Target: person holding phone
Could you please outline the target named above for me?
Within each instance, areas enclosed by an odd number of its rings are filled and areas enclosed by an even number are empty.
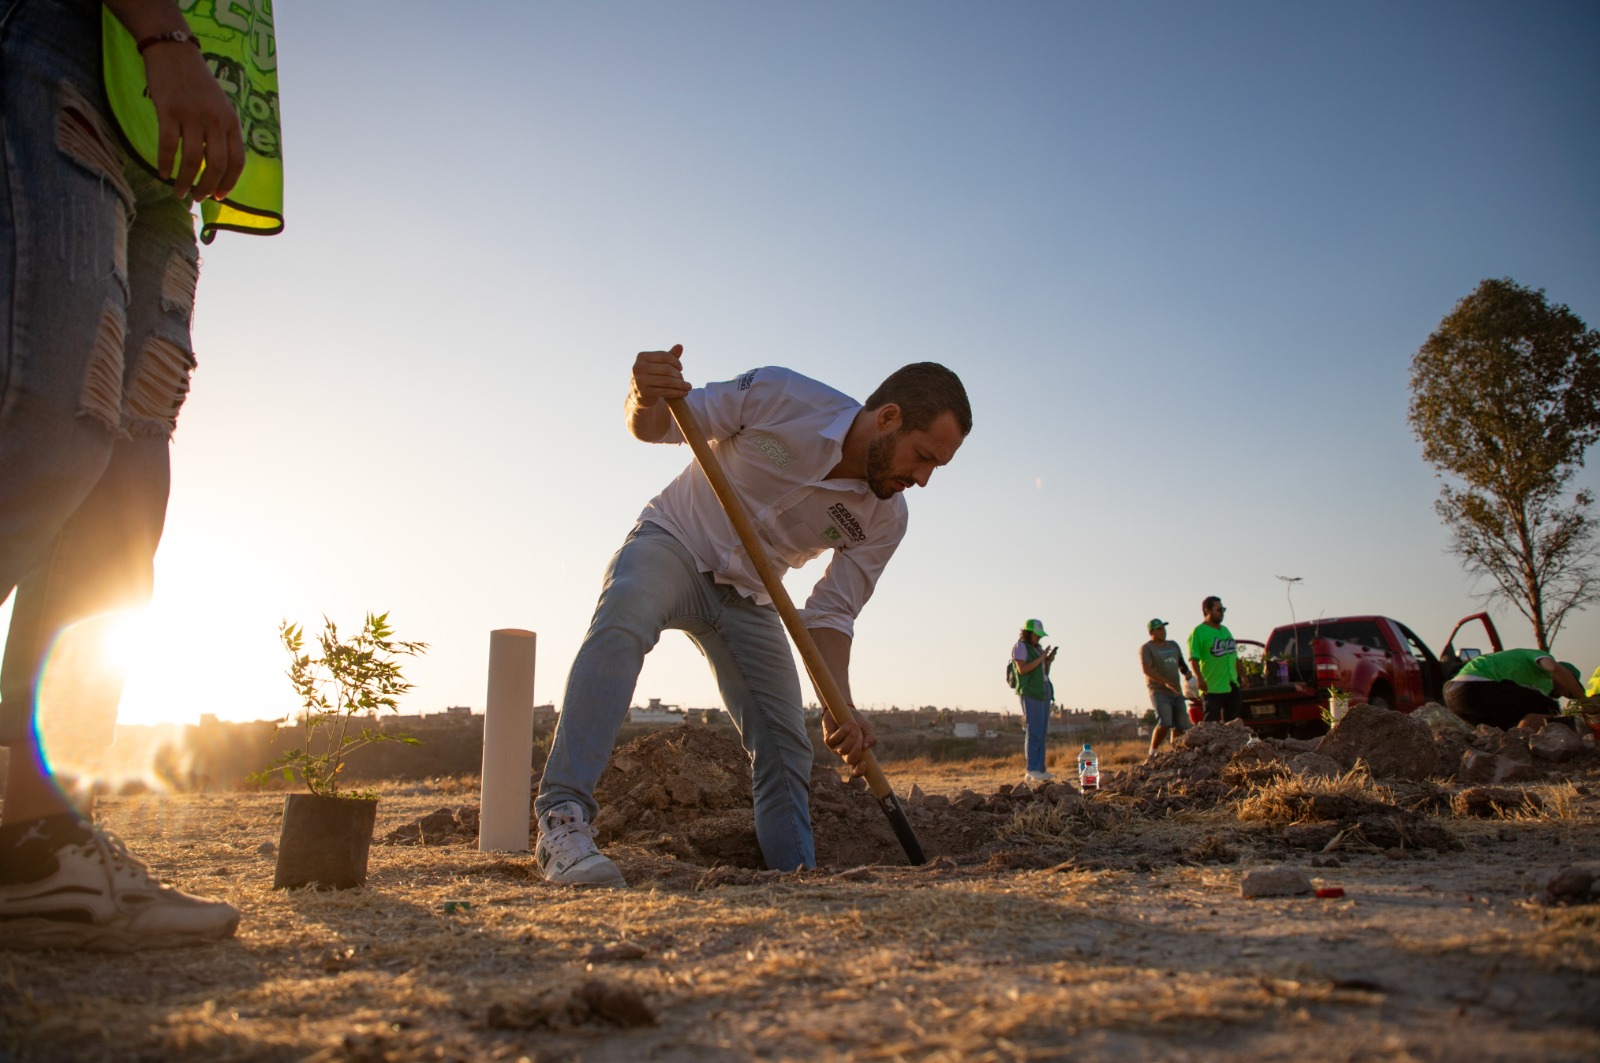
[[[1053,693],[1049,672],[1058,651],[1057,647],[1041,647],[1040,640],[1048,635],[1039,619],[1028,619],[1023,626],[1012,654],[1018,679],[1017,690],[1021,704],[1025,727],[1025,782],[1054,782],[1055,776],[1047,770],[1046,755],[1049,716]]]

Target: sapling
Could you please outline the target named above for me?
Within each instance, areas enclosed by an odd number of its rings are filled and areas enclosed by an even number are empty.
[[[318,639],[319,657],[305,650],[302,626],[284,621],[279,628],[280,640],[292,660],[287,674],[302,705],[297,719],[304,730],[305,747],[288,750],[250,779],[261,786],[277,773],[291,783],[298,774],[313,795],[375,799],[373,791],[340,791],[340,776],[349,755],[355,750],[379,742],[421,743],[409,734],[389,733],[374,726],[378,711],[398,712],[398,699],[413,687],[403,677],[400,657],[425,654],[428,643],[395,640],[386,614],[367,614],[361,632],[347,641],[340,639],[335,623],[324,615],[324,631]],[[279,728],[289,725],[287,716]]]

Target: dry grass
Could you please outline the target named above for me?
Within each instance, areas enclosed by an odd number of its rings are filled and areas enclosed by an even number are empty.
[[[339,894],[271,891],[272,861],[255,850],[276,837],[279,796],[218,794],[107,799],[101,814],[170,880],[232,901],[244,914],[239,939],[213,947],[125,956],[0,954],[0,1060],[398,1061],[403,1060],[1230,1060],[1593,1060],[1600,1052],[1591,999],[1600,931],[1591,909],[1549,910],[1529,904],[1544,870],[1600,848],[1597,798],[1570,787],[1559,819],[1474,821],[1470,853],[1421,856],[1354,853],[1316,874],[1347,891],[1344,900],[1241,900],[1238,879],[1259,854],[1197,865],[1182,854],[1229,849],[1234,810],[1156,816],[1098,794],[1077,817],[1040,810],[998,825],[1017,846],[1152,856],[1148,869],[1092,870],[1069,861],[1050,870],[998,870],[949,863],[765,876],[748,885],[695,889],[696,876],[660,877],[683,885],[590,894],[543,884],[525,854],[480,854],[468,846],[374,847],[368,888]],[[443,806],[476,801],[466,779],[384,788],[377,836]],[[925,791],[994,790],[985,780],[1018,772],[1010,763],[889,768],[902,792],[921,774]],[[655,1019],[640,1026],[590,1005],[599,982],[606,1000],[638,1001]],[[1372,798],[1371,781],[1350,777],[1312,786],[1315,793]]]
[[[1363,765],[1359,765],[1339,776],[1312,776],[1290,775],[1275,779],[1252,792],[1238,803],[1236,811],[1237,818],[1245,821],[1292,822],[1299,818],[1307,801],[1315,797],[1329,797],[1361,802],[1392,804],[1396,801],[1392,788],[1378,784],[1372,779]]]

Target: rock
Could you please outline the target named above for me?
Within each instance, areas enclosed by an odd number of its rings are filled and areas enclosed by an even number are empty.
[[[1544,770],[1530,760],[1521,761],[1504,757],[1500,759],[1500,769],[1494,782],[1499,783],[1533,782],[1542,780],[1545,776]]]
[[[907,803],[915,805],[923,805],[926,796],[917,784],[913,784],[907,796]]]
[[[922,802],[924,808],[931,810],[940,811],[951,808],[951,802],[949,798],[943,795],[934,794],[925,796]]]
[[[1576,731],[1559,724],[1549,724],[1529,740],[1530,751],[1534,758],[1557,762],[1563,762],[1584,752],[1584,747]]]
[[[423,835],[427,837],[454,833],[458,825],[456,815],[453,809],[441,808],[424,817],[418,822],[418,826]]]
[[[1464,735],[1473,734],[1473,727],[1446,707],[1436,702],[1429,702],[1411,713],[1412,718],[1419,720],[1426,724],[1436,737],[1444,733],[1454,733]]]
[[[1056,804],[1064,804],[1071,808],[1075,808],[1081,805],[1082,801],[1081,795],[1071,784],[1061,783],[1046,784],[1041,795],[1047,800]]]
[[[1536,781],[1544,778],[1544,773],[1531,759],[1521,760],[1469,748],[1463,753],[1457,771],[1457,778],[1463,782],[1477,784],[1496,784]]]
[[[1453,774],[1460,764],[1466,752],[1472,748],[1469,739],[1469,733],[1456,731],[1434,732],[1436,755],[1436,774]]]
[[[1373,776],[1379,778],[1425,779],[1434,771],[1436,752],[1431,731],[1426,724],[1405,714],[1365,704],[1351,705],[1347,713],[1321,742],[1318,752],[1333,759],[1348,771],[1359,760],[1365,763]]]
[[[1457,778],[1464,783],[1481,784],[1491,784],[1498,781],[1500,768],[1502,761],[1497,755],[1483,751],[1469,748],[1462,754],[1456,772]]]
[[[589,963],[627,962],[643,959],[647,954],[647,949],[633,942],[625,941],[607,945],[595,945],[584,953],[582,958]]]
[[[1234,721],[1227,724],[1204,722],[1196,725],[1184,734],[1181,740],[1184,747],[1210,753],[1233,753],[1248,744],[1253,734],[1250,728],[1241,721]]]
[[[1501,731],[1491,728],[1491,734],[1483,735],[1484,743],[1480,747],[1503,758],[1524,763],[1532,763],[1532,754],[1529,748],[1529,734],[1521,729],[1513,729],[1509,731]]]
[[[1252,869],[1246,873],[1241,881],[1241,897],[1248,899],[1266,897],[1292,896],[1314,893],[1314,888],[1310,879],[1304,872],[1296,868],[1282,867],[1265,867]]]
[[[271,856],[275,854],[276,850],[276,844],[270,841],[262,843],[257,849],[258,854],[264,856]]]
[[[665,785],[666,790],[674,803],[682,806],[691,807],[699,805],[701,797],[701,789],[694,780],[685,776],[679,775],[667,779]]]
[[[1336,823],[1302,823],[1286,826],[1283,831],[1283,841],[1289,847],[1295,849],[1321,851],[1340,833],[1341,827]],[[1314,866],[1319,866],[1313,861]]]
[[[491,1029],[525,1030],[542,1028],[560,1030],[583,1024],[604,1022],[623,1027],[652,1026],[657,1022],[654,1013],[638,991],[629,986],[591,978],[579,984],[552,988],[530,999],[491,1003],[486,1012],[485,1023]]]
[[[1600,901],[1600,861],[1585,861],[1562,869],[1546,883],[1543,901],[1547,905],[1592,903]]]
[[[630,823],[627,815],[615,806],[606,806],[601,808],[592,824],[602,845],[605,844],[629,827]]]
[[[1345,771],[1337,760],[1317,752],[1301,752],[1289,761],[1289,767],[1295,774],[1312,777],[1337,777]]]
[[[967,788],[951,803],[954,807],[963,811],[973,811],[983,806],[985,798]]]
[[[1452,811],[1459,816],[1492,817],[1518,811],[1530,806],[1535,809],[1542,808],[1542,800],[1536,795],[1511,787],[1475,786],[1462,790],[1452,801]]]

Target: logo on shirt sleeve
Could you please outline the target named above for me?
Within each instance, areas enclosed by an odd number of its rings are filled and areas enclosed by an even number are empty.
[[[753,383],[758,370],[753,369],[737,378],[736,383],[739,390],[744,391],[749,389]]]

